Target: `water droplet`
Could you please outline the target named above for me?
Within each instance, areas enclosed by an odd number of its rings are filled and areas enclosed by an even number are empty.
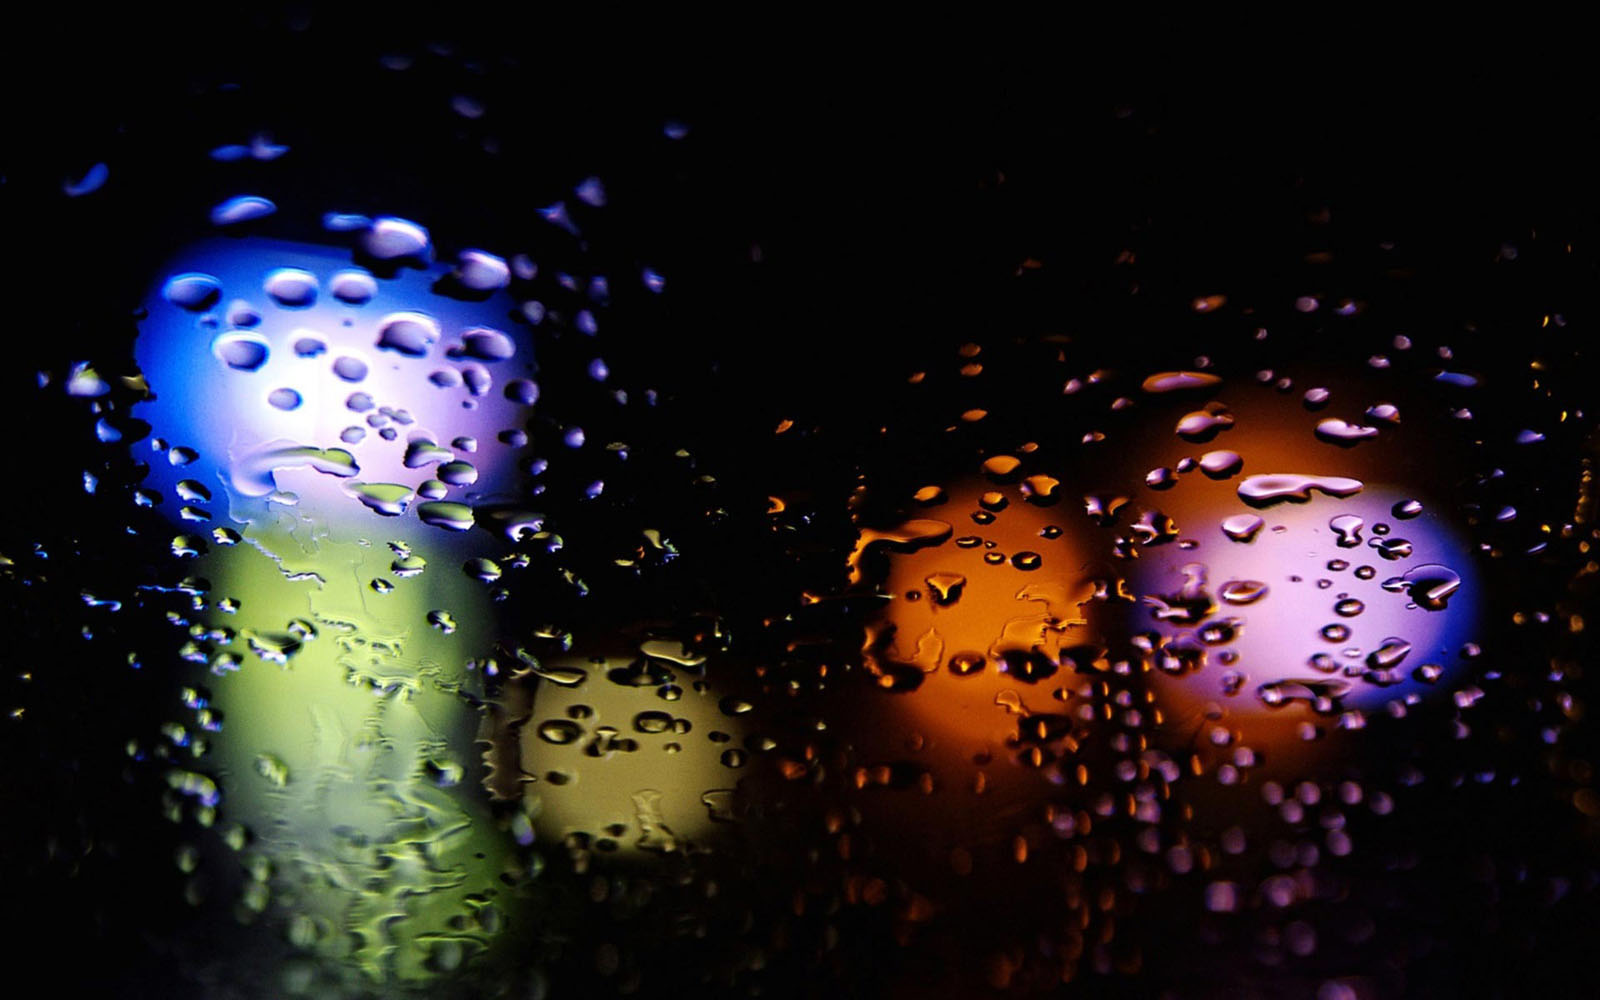
[[[1345,446],[1351,446],[1364,440],[1378,436],[1378,428],[1370,426],[1353,424],[1341,419],[1329,418],[1318,422],[1315,429],[1316,436],[1321,440]]]
[[[1379,648],[1368,655],[1365,662],[1370,669],[1377,671],[1388,671],[1398,666],[1412,650],[1411,642],[1398,637],[1388,637],[1381,643]]]
[[[1359,546],[1362,540],[1360,532],[1365,522],[1361,516],[1353,514],[1342,514],[1334,517],[1329,521],[1329,526],[1336,536],[1336,544],[1340,547],[1349,548]]]
[[[928,587],[934,603],[944,607],[958,602],[968,579],[960,573],[940,572],[926,576],[924,582]]]
[[[451,451],[426,438],[419,438],[409,442],[402,461],[406,468],[417,469],[433,463],[450,462],[454,457]]]
[[[1208,441],[1224,430],[1230,429],[1234,424],[1234,418],[1220,403],[1211,403],[1204,409],[1185,414],[1179,421],[1176,427],[1176,433],[1184,439],[1195,442]]]
[[[659,711],[644,711],[635,715],[633,719],[633,727],[635,731],[646,734],[660,734],[672,730],[673,717],[670,713]]]
[[[361,249],[372,257],[381,260],[398,260],[411,257],[426,258],[430,249],[430,238],[426,229],[411,221],[392,217],[381,217],[373,220],[360,237]]]
[[[232,369],[244,372],[254,372],[266,363],[271,353],[266,339],[252,333],[233,332],[220,335],[212,342],[212,353]]]
[[[459,253],[453,276],[463,287],[476,291],[491,291],[509,286],[511,276],[510,268],[503,258],[481,250],[469,249]]]
[[[1365,604],[1357,598],[1346,598],[1337,602],[1334,607],[1334,612],[1342,617],[1354,617],[1360,615],[1365,609]]]
[[[1430,563],[1414,567],[1399,577],[1411,599],[1420,608],[1430,611],[1446,610],[1449,599],[1460,589],[1461,577],[1456,572],[1440,564]]]
[[[1221,383],[1221,378],[1215,375],[1192,371],[1173,371],[1154,374],[1146,378],[1141,386],[1146,393],[1161,393],[1211,387]]]
[[[341,449],[332,448],[326,449],[275,442],[269,442],[236,458],[230,471],[230,480],[235,490],[246,496],[257,497],[270,495],[277,488],[272,476],[274,470],[309,466],[319,473],[347,479],[360,472],[353,455]]]
[[[591,176],[585,179],[577,185],[574,191],[579,200],[593,207],[600,207],[606,204],[606,196],[604,186],[599,178]]]
[[[514,379],[507,383],[504,392],[506,398],[520,405],[530,406],[536,403],[539,397],[538,385],[529,379]]]
[[[1226,450],[1216,450],[1204,453],[1199,460],[1199,466],[1205,475],[1213,479],[1225,479],[1237,474],[1242,469],[1244,461],[1238,452]]]
[[[1351,634],[1350,628],[1342,623],[1332,623],[1323,627],[1320,632],[1323,638],[1331,642],[1343,642],[1348,640]]]
[[[1060,500],[1060,480],[1048,475],[1038,474],[1025,477],[1021,484],[1020,488],[1027,501],[1038,506],[1048,506]]]
[[[1222,521],[1221,526],[1222,531],[1231,539],[1236,542],[1247,543],[1252,542],[1265,525],[1264,519],[1258,515],[1252,514],[1239,514],[1229,516]]]
[[[399,516],[405,512],[413,496],[413,490],[401,484],[383,483],[373,484],[353,482],[345,484],[345,492],[382,516]]]
[[[1395,561],[1408,558],[1413,554],[1413,544],[1409,539],[1390,537],[1374,539],[1370,544],[1384,560]]]
[[[255,196],[237,196],[224,201],[213,208],[210,213],[210,220],[213,225],[224,226],[242,223],[270,216],[277,211],[276,205],[268,199]]]
[[[452,351],[452,356],[466,356],[492,362],[506,360],[515,355],[515,345],[511,338],[501,331],[486,327],[476,327],[462,333],[462,343],[459,351]]]
[[[1038,553],[1023,551],[1012,556],[1011,561],[1012,565],[1020,570],[1027,571],[1037,570],[1042,564],[1042,558]]]
[[[1431,684],[1435,683],[1443,676],[1444,670],[1440,664],[1424,663],[1415,668],[1412,673],[1413,678],[1421,682]]]
[[[1269,591],[1268,585],[1260,581],[1248,580],[1236,580],[1225,583],[1219,591],[1220,597],[1226,602],[1237,605],[1244,605],[1253,603],[1266,596]]]
[[[259,753],[255,759],[255,772],[274,787],[281,788],[288,786],[290,778],[289,766],[280,759],[270,753]]]
[[[305,358],[313,358],[319,356],[326,351],[327,347],[324,341],[316,337],[300,337],[293,343],[293,350],[298,357]]]
[[[1267,474],[1248,477],[1238,486],[1237,493],[1240,499],[1253,506],[1264,507],[1285,501],[1294,502],[1306,502],[1310,500],[1312,491],[1318,491],[1336,497],[1348,497],[1361,491],[1365,487],[1360,481],[1350,478],[1330,476],[1314,476],[1299,474]]]
[[[582,727],[575,722],[562,719],[554,719],[541,722],[536,728],[536,732],[540,739],[552,744],[565,745],[573,743],[582,737],[584,731]]]
[[[460,367],[461,374],[471,394],[478,397],[486,396],[492,385],[492,377],[484,366],[476,362],[468,362]]]
[[[967,676],[979,672],[984,669],[987,661],[983,654],[975,652],[964,652],[953,655],[948,665],[951,672],[959,676]]]
[[[418,517],[425,523],[430,525],[458,531],[465,531],[471,528],[474,522],[472,509],[465,504],[448,501],[428,501],[419,504],[417,508]]]
[[[330,280],[329,289],[332,296],[341,302],[351,305],[361,305],[367,303],[377,294],[378,288],[375,278],[365,270],[350,269],[336,272]]]
[[[457,460],[443,463],[439,466],[436,472],[437,478],[449,485],[457,486],[468,485],[476,482],[478,477],[478,471],[473,465],[464,461]]]
[[[1015,473],[1022,462],[1014,456],[1001,454],[992,456],[985,461],[982,467],[985,474],[994,479],[1003,480]]]
[[[466,561],[463,565],[463,570],[466,575],[481,582],[489,583],[498,580],[502,575],[502,569],[499,564],[488,558],[479,557]]]
[[[357,357],[345,355],[335,360],[332,365],[332,371],[340,379],[347,382],[358,382],[364,380],[369,372],[369,367],[365,361]]]
[[[88,362],[79,362],[73,366],[66,381],[65,390],[67,395],[79,398],[95,398],[107,395],[111,390],[110,384],[104,380]]]
[[[436,321],[428,315],[417,312],[397,312],[380,319],[376,346],[380,349],[393,351],[409,357],[423,357],[440,336],[440,330]]]
[[[1258,696],[1263,703],[1271,707],[1277,707],[1296,700],[1309,702],[1315,710],[1326,713],[1332,711],[1341,697],[1348,693],[1352,686],[1347,680],[1330,678],[1314,680],[1284,680],[1261,685],[1257,690]]]
[[[67,196],[76,198],[92,193],[100,189],[109,178],[109,169],[107,164],[103,162],[97,162],[90,166],[81,177],[75,180],[69,178],[62,183],[62,190]]]
[[[302,404],[301,394],[292,388],[281,387],[271,391],[268,396],[268,403],[278,409],[287,411],[296,409]]]
[[[169,302],[188,311],[201,312],[217,302],[221,294],[221,285],[217,278],[207,274],[192,272],[174,276],[163,286],[162,295]]]
[[[280,306],[288,308],[301,308],[309,306],[315,302],[319,286],[316,277],[308,271],[299,268],[285,267],[269,271],[262,288],[270,298]]]
[[[1423,510],[1423,505],[1415,499],[1406,499],[1395,503],[1391,509],[1392,516],[1398,519],[1405,520],[1419,516]]]

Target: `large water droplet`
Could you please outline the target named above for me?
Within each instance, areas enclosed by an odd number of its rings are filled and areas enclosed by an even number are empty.
[[[583,729],[578,723],[563,719],[542,721],[536,728],[536,732],[540,739],[552,744],[563,745],[574,743],[583,736]]]
[[[349,355],[340,357],[333,362],[332,370],[337,377],[346,382],[358,382],[363,380],[367,377],[369,370],[367,363],[362,359]]]
[[[1409,595],[1419,608],[1430,611],[1445,610],[1451,597],[1459,590],[1461,583],[1460,575],[1446,566],[1430,563],[1414,567],[1400,577]]]
[[[361,248],[372,257],[381,260],[397,260],[414,257],[427,258],[430,248],[430,238],[427,230],[412,221],[393,217],[380,217],[373,220],[360,237]]]
[[[1243,468],[1244,460],[1238,452],[1226,450],[1216,450],[1204,453],[1199,460],[1199,466],[1205,475],[1213,479],[1226,479],[1238,473]]]
[[[462,344],[459,354],[487,361],[499,361],[511,358],[515,353],[515,345],[511,338],[501,331],[485,327],[477,327],[462,333]]]
[[[381,349],[394,351],[410,357],[422,357],[439,338],[440,330],[436,321],[426,314],[415,312],[400,312],[384,317],[380,322],[376,346]]]
[[[1344,477],[1295,474],[1267,474],[1248,477],[1238,486],[1237,493],[1240,499],[1253,506],[1263,507],[1286,501],[1293,502],[1308,502],[1313,490],[1337,497],[1347,497],[1360,492],[1365,486],[1358,480]]]
[[[1336,544],[1340,547],[1349,548],[1359,546],[1362,540],[1361,531],[1365,522],[1361,516],[1353,514],[1342,514],[1334,517],[1329,521],[1329,526],[1336,536]]]
[[[271,391],[268,396],[268,403],[278,409],[286,411],[297,409],[302,404],[302,398],[300,393],[292,388],[280,387]]]
[[[1163,393],[1191,389],[1206,388],[1220,384],[1222,379],[1216,375],[1192,371],[1173,371],[1154,374],[1145,379],[1142,385],[1144,391],[1150,393]]]
[[[279,305],[288,308],[302,308],[310,306],[315,302],[319,286],[317,279],[311,272],[299,268],[285,267],[270,271],[263,284],[263,291]]]
[[[336,299],[349,305],[362,305],[369,301],[377,294],[378,288],[376,280],[368,271],[351,269],[337,272],[330,278],[329,288],[330,294]]]
[[[1314,432],[1319,439],[1344,446],[1351,446],[1364,440],[1378,436],[1378,428],[1370,426],[1353,424],[1341,419],[1330,418],[1319,421]]]
[[[389,516],[398,516],[404,513],[413,496],[413,490],[401,484],[379,483],[373,484],[353,482],[345,485],[346,492],[380,515]],[[408,575],[400,573],[396,575]]]
[[[204,311],[219,300],[221,293],[221,285],[217,278],[207,274],[192,272],[174,276],[163,286],[162,295],[169,302],[186,310],[196,312]]]
[[[491,291],[506,287],[510,281],[510,270],[504,258],[480,250],[471,249],[460,252],[453,275],[463,287],[476,291]]]
[[[1259,515],[1245,513],[1228,516],[1221,523],[1221,529],[1229,538],[1237,542],[1246,543],[1253,541],[1264,526],[1265,522]]]
[[[1269,591],[1268,584],[1259,581],[1249,580],[1237,580],[1227,582],[1220,588],[1219,595],[1226,602],[1237,605],[1244,605],[1253,603],[1266,596]]]
[[[237,196],[220,203],[211,210],[210,217],[212,224],[220,226],[232,225],[267,217],[275,213],[278,209],[273,202],[263,197],[251,196]]]
[[[259,335],[241,332],[231,332],[219,336],[212,342],[212,353],[232,369],[245,372],[253,372],[262,367],[268,360],[270,351],[267,341]]]
[[[472,509],[465,504],[449,501],[427,501],[418,505],[417,510],[418,516],[425,524],[457,531],[465,531],[471,528],[474,522]]]

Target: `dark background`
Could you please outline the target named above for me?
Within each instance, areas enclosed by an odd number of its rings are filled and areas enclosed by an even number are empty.
[[[1570,25],[1482,26],[1466,42],[1389,24],[1188,23],[1147,19],[938,26],[938,45],[915,40],[926,25],[814,20],[774,27],[748,19],[666,29],[621,19],[485,16],[476,20],[276,11],[104,15],[86,10],[37,17],[6,32],[0,163],[9,356],[0,400],[12,446],[0,550],[20,567],[0,581],[8,630],[3,707],[27,705],[22,719],[1,719],[4,953],[71,992],[92,986],[120,995],[186,995],[192,984],[150,941],[193,933],[171,891],[169,835],[151,816],[149,785],[121,770],[127,719],[161,712],[153,694],[77,643],[78,582],[124,572],[134,553],[85,547],[97,510],[78,488],[83,408],[33,384],[76,359],[130,359],[131,308],[168,247],[191,237],[206,208],[235,191],[214,186],[203,151],[266,128],[292,155],[253,169],[282,205],[425,219],[439,245],[515,246],[536,212],[590,173],[604,177],[612,205],[588,230],[619,273],[655,260],[669,264],[668,296],[635,304],[638,323],[613,335],[610,362],[620,378],[655,383],[676,400],[675,427],[737,495],[778,479],[843,490],[915,357],[983,337],[1067,333],[1089,354],[1180,359],[1193,354],[1183,303],[1214,291],[1289,308],[1314,248],[1335,253],[1335,283],[1356,289],[1396,262],[1374,248],[1391,240],[1411,278],[1389,315],[1449,334],[1482,365],[1493,365],[1513,324],[1536,312],[1563,312],[1561,380],[1585,385],[1594,264],[1596,102],[1590,73],[1548,48]],[[1559,995],[1593,982],[1594,900],[1554,913],[1532,896],[1478,909],[1452,903],[1465,863],[1445,838],[1412,908],[1435,945],[1409,981],[1420,994],[1519,994],[1530,981]],[[1523,814],[1520,800],[1502,822],[1472,838],[1579,878],[1592,868],[1592,840],[1563,809]],[[778,462],[759,446],[780,417],[833,421],[831,448]],[[112,167],[106,188],[81,200],[61,197],[60,182],[101,160]],[[1192,947],[1150,971],[1151,990],[1178,983]],[[1336,340],[1310,338],[1290,349],[1305,359],[1345,350]],[[466,120],[449,107],[458,92],[481,99],[485,117]],[[403,74],[376,68],[377,56],[397,50],[416,59]],[[1494,264],[1506,243],[1519,246],[1525,265],[1510,275]],[[1444,798],[1433,815],[1440,826],[1472,825]],[[1027,259],[1044,263],[1048,281],[1016,282]],[[1138,295],[1115,258],[1136,250]],[[690,126],[681,142],[661,135],[666,119]]]

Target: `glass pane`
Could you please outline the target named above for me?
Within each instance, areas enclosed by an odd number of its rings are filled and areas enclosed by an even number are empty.
[[[351,14],[251,11],[200,23],[209,41],[134,19],[55,24],[33,39],[52,68],[13,88],[0,198],[14,250],[9,416],[19,448],[0,541],[0,584],[12,616],[5,658],[5,907],[17,966],[70,995],[251,997],[995,995],[1236,996],[1590,995],[1597,896],[1590,633],[1595,579],[1587,174],[1549,148],[1594,127],[1583,95],[1473,83],[1418,112],[1372,81],[1157,69],[1134,80],[1019,58],[1001,74],[956,64],[871,72],[855,59],[810,61],[573,50],[548,24],[372,23]]]

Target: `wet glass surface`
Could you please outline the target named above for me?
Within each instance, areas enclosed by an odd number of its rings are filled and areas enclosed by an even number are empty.
[[[1,681],[6,952],[63,991],[115,996],[966,996],[1365,997],[1593,994],[1600,807],[1593,766],[1594,419],[1586,99],[1540,76],[1518,85],[1469,72],[1446,87],[1256,64],[1189,75],[1160,36],[1123,72],[1019,59],[1002,71],[844,61],[836,73],[735,52],[689,68],[687,50],[565,49],[538,25],[386,24],[345,16],[252,12],[209,21],[205,44],[142,24],[54,25],[13,61],[0,204],[17,255],[7,274],[14,351],[3,398],[16,450],[0,545],[9,632]]]

